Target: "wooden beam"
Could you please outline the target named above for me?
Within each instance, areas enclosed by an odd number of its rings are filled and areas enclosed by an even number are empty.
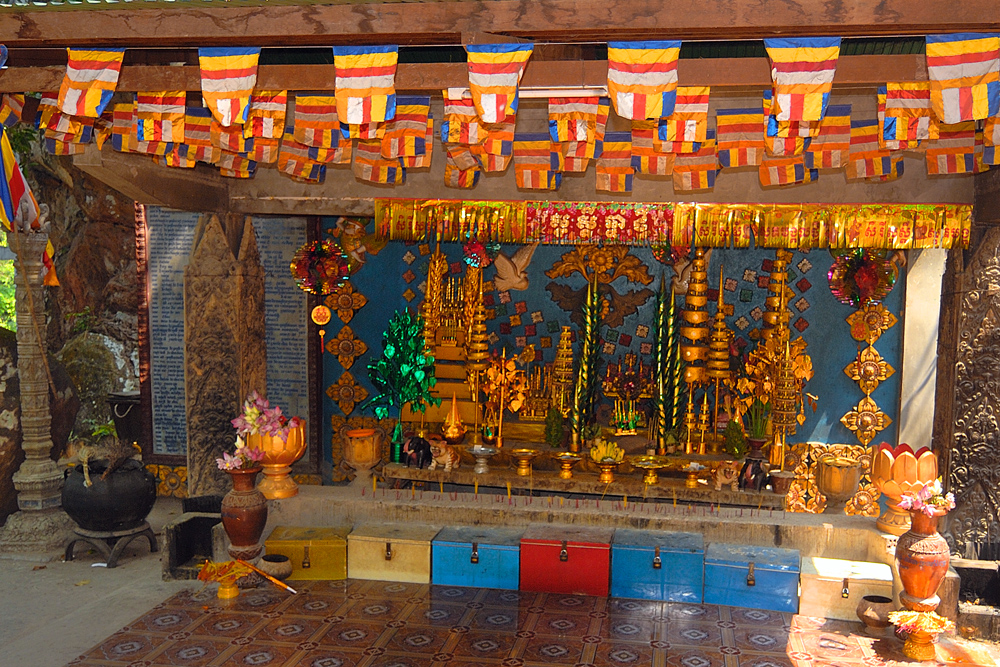
[[[771,84],[769,61],[765,58],[682,59],[677,66],[681,85],[710,85],[717,88],[745,89],[766,87]],[[834,84],[838,86],[875,86],[890,81],[920,81],[928,79],[923,55],[844,56],[839,61]],[[596,86],[606,85],[607,61],[529,61],[522,82],[524,88],[537,88]],[[201,91],[199,68],[194,66],[123,66],[118,91],[169,90]],[[335,73],[333,65],[264,65],[259,68],[257,89],[284,89],[300,91],[333,91]],[[396,89],[406,91],[437,91],[449,87],[463,87],[469,85],[465,63],[399,64],[396,79]],[[65,67],[10,67],[0,74],[0,92],[49,91],[59,90]]]
[[[183,210],[215,211],[219,212],[227,210],[229,201],[228,184],[215,168],[200,164],[193,169],[173,169],[157,165],[147,156],[109,152],[103,155],[92,143],[85,153],[73,157],[73,164],[83,171],[132,199],[141,203]]]
[[[921,35],[945,32],[1000,30],[1000,17],[995,0],[877,0],[858,0],[846,3],[823,0],[789,0],[767,3],[751,0],[617,0],[482,0],[385,3],[365,2],[331,5],[245,7],[224,6],[166,8],[162,4],[105,10],[39,11],[7,11],[0,14],[0,32],[7,46],[164,46],[169,48],[220,45],[293,46],[361,43],[460,44],[463,33],[497,33],[519,38],[547,41],[605,41],[609,39],[673,38],[707,40],[733,40],[792,35],[834,35],[848,37],[884,35]]]

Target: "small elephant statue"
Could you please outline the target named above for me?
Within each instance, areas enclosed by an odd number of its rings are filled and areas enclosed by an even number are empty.
[[[422,470],[424,466],[433,463],[433,458],[430,443],[425,439],[418,436],[412,436],[405,441],[402,449],[403,457],[407,467],[413,465]]]

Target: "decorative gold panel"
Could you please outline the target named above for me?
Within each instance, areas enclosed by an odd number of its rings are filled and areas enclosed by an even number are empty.
[[[789,444],[789,452],[786,456],[787,469],[793,470],[795,476],[785,501],[786,511],[817,513],[823,512],[826,506],[826,499],[819,491],[815,480],[816,468],[820,457],[827,453],[859,460],[862,465],[862,474],[858,492],[848,503],[845,510],[846,514],[877,517],[881,511],[878,502],[881,493],[872,485],[870,478],[871,449],[860,445],[811,443]]]

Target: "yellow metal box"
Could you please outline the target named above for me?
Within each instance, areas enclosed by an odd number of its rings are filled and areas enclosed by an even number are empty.
[[[347,578],[347,536],[351,530],[351,526],[319,527],[307,527],[277,526],[270,534],[265,542],[266,554],[278,554],[287,556],[292,563],[293,571],[289,579],[296,580],[342,580]]]
[[[372,524],[357,526],[348,537],[348,574],[353,579],[364,579],[427,584],[431,579],[431,543],[439,531],[438,527],[416,524]]]
[[[798,613],[802,615],[844,620],[857,620],[856,610],[862,597],[869,595],[877,595],[892,599],[893,578],[890,566],[886,564],[815,557],[802,558],[800,600]]]

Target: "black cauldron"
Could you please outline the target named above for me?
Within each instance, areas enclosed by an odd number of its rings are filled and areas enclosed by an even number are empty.
[[[157,484],[155,476],[146,469],[141,462],[130,459],[102,480],[101,477],[107,468],[107,463],[103,461],[92,461],[89,467],[92,486],[84,487],[83,465],[78,465],[67,471],[62,492],[62,505],[67,514],[84,530],[95,531],[125,531],[141,526],[155,503]]]

